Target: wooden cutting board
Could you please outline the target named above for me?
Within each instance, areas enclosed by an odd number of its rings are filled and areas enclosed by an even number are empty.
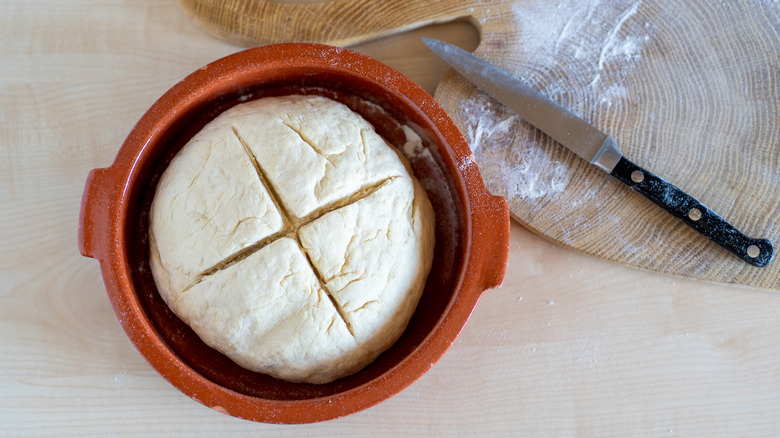
[[[346,46],[437,22],[468,20],[478,28],[482,40],[474,53],[527,80],[531,85],[615,137],[626,157],[688,192],[751,237],[768,238],[776,248],[780,240],[780,3],[769,0],[738,0],[729,2],[654,0],[500,0],[487,2],[476,0],[342,0],[288,3],[254,0],[178,0],[181,7],[208,33],[244,47],[286,41],[312,41]],[[452,72],[447,74],[434,95],[454,119],[470,143],[489,190],[507,197],[514,219],[554,242],[613,262],[672,275],[780,291],[780,259],[757,269],[735,258],[630,189],[574,156]]]

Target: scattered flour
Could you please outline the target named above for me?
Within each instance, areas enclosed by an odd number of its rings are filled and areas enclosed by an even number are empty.
[[[511,125],[517,118],[517,116],[509,116],[498,122],[494,120],[486,119],[481,118],[477,120],[476,126],[471,130],[470,135],[471,138],[470,145],[472,152],[476,152],[483,138],[501,134],[508,132]]]
[[[642,1],[563,0],[555,4],[540,2],[533,5],[517,4],[512,6],[513,16],[519,27],[520,35],[511,50],[520,55],[521,64],[518,73],[553,99],[577,92],[598,95],[598,103],[611,103],[611,100],[628,98],[628,91],[621,80],[641,59],[642,46],[647,42],[654,27],[648,23],[633,23]],[[604,70],[617,71],[607,83],[602,83]],[[540,72],[547,77],[527,77],[523,70]]]
[[[477,163],[487,163],[480,167],[489,189],[494,194],[507,197],[519,196],[527,201],[564,190],[568,181],[568,172],[566,166],[553,160],[544,149],[532,147],[508,147],[517,136],[518,128],[513,127],[528,124],[484,94],[477,94],[472,99],[468,99],[460,109],[469,121],[474,121],[466,127],[465,134],[474,154]],[[532,132],[530,128],[525,131]]]
[[[603,44],[598,60],[598,72],[591,83],[591,86],[596,85],[601,78],[601,73],[607,63],[616,60],[622,60],[626,62],[638,60],[640,56],[641,43],[649,39],[649,35],[645,34],[641,36],[631,35],[627,35],[622,39],[618,38],[618,33],[624,25],[627,20],[636,14],[640,2],[638,1],[622,13],[619,17],[617,23],[609,32]]]
[[[592,115],[624,105],[631,96],[625,80],[642,58],[642,48],[650,38],[654,26],[636,19],[642,0],[561,0],[557,2],[530,2],[516,3],[511,6],[514,21],[518,27],[518,39],[506,42],[501,52],[514,54],[510,59],[502,59],[503,67],[525,80],[533,87],[588,120]],[[482,93],[477,93],[459,103],[461,127],[471,147],[489,190],[495,194],[527,203],[539,201],[564,191],[569,181],[569,166],[555,159],[555,148],[561,148],[515,114]]]

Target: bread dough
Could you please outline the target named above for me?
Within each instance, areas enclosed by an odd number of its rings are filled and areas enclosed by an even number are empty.
[[[294,382],[327,383],[360,370],[393,344],[405,329],[421,294],[432,262],[434,242],[434,214],[424,191],[412,175],[405,160],[376,133],[371,125],[344,105],[324,97],[295,95],[264,98],[233,107],[208,124],[176,155],[160,179],[150,213],[150,262],[156,285],[167,305],[207,343],[245,368]]]

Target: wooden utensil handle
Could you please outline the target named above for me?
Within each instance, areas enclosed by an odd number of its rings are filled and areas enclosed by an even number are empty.
[[[463,0],[452,0],[381,1],[373,0],[325,0],[316,3],[294,4],[281,3],[264,0],[178,0],[179,6],[205,31],[230,43],[248,47],[281,42],[316,42],[340,46],[353,44],[434,23],[443,22],[465,17],[469,14]]]
[[[610,174],[633,188],[711,240],[746,262],[759,267],[766,266],[771,260],[773,256],[773,246],[767,239],[753,239],[746,236],[706,206],[678,188],[626,159],[622,157]]]

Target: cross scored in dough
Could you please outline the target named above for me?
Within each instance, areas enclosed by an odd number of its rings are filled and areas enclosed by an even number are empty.
[[[261,249],[282,237],[287,237],[295,240],[321,287],[326,293],[352,336],[354,336],[352,325],[338,301],[330,294],[322,275],[312,261],[306,249],[301,243],[298,230],[313,222],[327,213],[347,206],[368,197],[397,177],[390,177],[361,188],[347,197],[339,199],[327,205],[322,206],[304,218],[297,218],[291,214],[268,181],[262,169],[257,163],[250,148],[234,127],[230,129],[243,146],[248,156],[254,165],[259,179],[272,199],[274,204],[281,215],[285,224],[282,230],[263,239],[255,244],[240,250],[232,254],[215,266],[208,269],[198,276],[194,284],[184,289],[186,290],[203,280],[203,278],[221,270]]]

